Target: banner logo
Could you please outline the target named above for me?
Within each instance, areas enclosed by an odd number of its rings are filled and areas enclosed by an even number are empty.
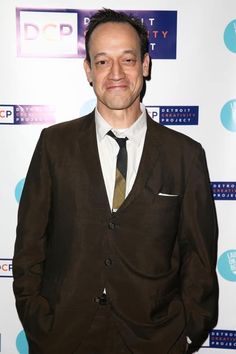
[[[163,125],[198,125],[199,107],[197,106],[146,106],[147,110],[152,119]]]
[[[36,124],[44,124],[53,123],[56,121],[55,114],[55,108],[50,106],[38,105],[0,105],[0,124],[15,124],[19,125]]]
[[[223,107],[221,111],[221,121],[224,127],[228,130],[234,132],[236,132],[236,99],[235,99],[228,101]]]
[[[236,182],[211,182],[211,186],[213,197],[216,200],[236,200]]]
[[[0,105],[0,124],[14,124],[14,107],[9,105]]]
[[[77,46],[78,42],[78,15],[77,11],[71,10],[48,10],[26,9],[17,8],[16,12],[17,26],[17,52],[18,56],[29,57],[78,57],[78,50]]]
[[[0,258],[0,277],[12,277],[12,259],[4,258]]]
[[[17,202],[19,203],[20,201],[21,196],[25,181],[25,178],[24,178],[20,180],[17,184],[15,188],[15,197]]]
[[[28,344],[25,333],[23,330],[19,332],[16,339],[16,347],[19,354],[28,354],[29,352]]]
[[[224,32],[224,41],[227,48],[229,50],[234,53],[236,53],[236,19],[235,19],[229,23],[226,28]]]
[[[236,251],[234,248],[233,250],[229,250],[225,252],[219,257],[218,264],[218,270],[220,274],[224,279],[229,281],[236,282]]]
[[[72,9],[68,10],[58,9],[37,9],[17,8],[16,12],[17,32],[17,55],[24,57],[61,57],[70,58],[72,57],[85,58],[85,39],[84,35],[91,16],[98,10],[80,10]],[[153,11],[121,10],[139,18],[146,26],[148,32],[149,42],[149,51],[152,59],[176,59],[177,23],[177,11]]]
[[[236,332],[235,330],[229,331],[231,330],[224,330],[216,329],[210,332],[209,344],[210,348],[228,349],[232,349],[236,350]]]

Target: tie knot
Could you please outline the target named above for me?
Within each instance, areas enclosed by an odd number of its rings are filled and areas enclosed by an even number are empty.
[[[124,147],[126,146],[126,142],[128,139],[127,137],[123,138],[118,138],[111,130],[106,134],[112,137],[118,144],[120,148]]]

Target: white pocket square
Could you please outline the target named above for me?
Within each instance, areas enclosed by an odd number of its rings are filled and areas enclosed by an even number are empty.
[[[158,193],[159,196],[172,197],[177,197],[180,195],[174,194],[170,194],[162,193]]]

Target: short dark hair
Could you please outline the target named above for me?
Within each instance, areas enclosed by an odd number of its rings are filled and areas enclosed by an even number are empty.
[[[86,60],[90,63],[91,59],[89,53],[89,44],[90,38],[94,30],[98,25],[109,22],[120,23],[126,23],[131,25],[135,30],[138,35],[140,40],[141,60],[143,61],[145,53],[149,52],[148,51],[148,35],[147,30],[145,26],[140,19],[136,17],[131,14],[127,14],[123,12],[119,12],[109,9],[103,8],[95,13],[91,18],[86,30],[85,39]]]

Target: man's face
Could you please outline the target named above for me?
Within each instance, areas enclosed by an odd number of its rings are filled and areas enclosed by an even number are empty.
[[[95,29],[91,36],[89,44],[89,52],[91,60],[91,65],[85,59],[84,66],[88,81],[92,83],[97,99],[98,108],[101,114],[108,110],[121,110],[129,108],[134,105],[139,107],[140,94],[143,84],[143,77],[148,76],[149,72],[149,57],[146,53],[143,62],[141,61],[140,42],[139,38],[135,30],[132,26],[126,23],[115,23],[109,22],[100,25]]]

